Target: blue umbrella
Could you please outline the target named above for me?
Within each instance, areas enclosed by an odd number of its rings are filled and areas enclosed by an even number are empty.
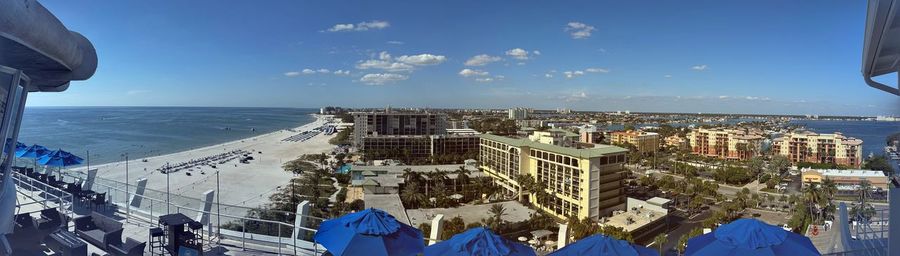
[[[536,254],[531,247],[518,243],[507,240],[484,227],[477,227],[456,235],[447,240],[432,245],[425,248],[425,256],[480,256],[484,255],[497,256],[535,256]]]
[[[16,142],[15,149],[15,155],[19,155],[21,153],[19,152],[23,152],[29,147],[25,144],[20,142]]]
[[[821,255],[813,245],[809,238],[785,230],[779,227],[767,224],[755,219],[738,219],[728,224],[722,225],[713,232],[696,237],[688,240],[685,255],[787,255],[796,256]]]
[[[61,150],[56,150],[38,159],[38,163],[42,165],[60,167],[64,167],[81,164],[83,161],[83,159],[68,152]]]
[[[314,237],[315,241],[323,245],[334,256],[352,255],[383,256],[391,255],[402,256],[410,256],[422,253],[424,246],[424,240],[421,231],[410,226],[399,222],[391,215],[381,210],[371,208],[359,212],[347,214],[343,216],[325,221],[321,224]]]
[[[660,255],[655,250],[642,246],[632,244],[626,241],[616,239],[600,234],[596,234],[577,241],[547,255],[548,256],[576,256],[597,255],[620,256],[656,256]]]
[[[45,155],[50,153],[52,151],[41,145],[34,144],[21,151],[17,151],[16,156],[22,158],[32,158],[37,159],[42,157]]]

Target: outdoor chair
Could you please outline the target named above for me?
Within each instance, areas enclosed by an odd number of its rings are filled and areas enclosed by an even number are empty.
[[[123,231],[123,224],[94,211],[91,215],[74,218],[76,234],[84,240],[94,245],[103,250],[108,250],[109,245],[121,243],[121,235]]]
[[[105,207],[106,205],[106,194],[105,192],[103,193],[95,193],[91,201],[92,209],[95,209],[99,207]]]
[[[56,208],[49,208],[41,211],[40,218],[34,220],[35,224],[39,230],[46,230],[57,229],[61,227],[64,222],[65,218]]]
[[[149,232],[150,250],[151,254],[156,254],[158,248],[159,253],[161,254],[165,252],[165,247],[164,241],[165,237],[165,233],[162,228],[157,227],[153,228],[150,228]]]

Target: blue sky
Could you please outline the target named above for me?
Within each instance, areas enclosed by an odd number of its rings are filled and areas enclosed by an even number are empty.
[[[30,96],[29,106],[225,106],[314,107],[333,105],[356,107],[482,107],[501,108],[517,106],[587,110],[875,115],[896,114],[900,106],[898,98],[865,86],[860,71],[866,1],[404,1],[153,1],[53,1],[41,2],[67,26],[91,39],[97,49],[100,63],[94,78],[75,83],[65,93],[41,93]]]

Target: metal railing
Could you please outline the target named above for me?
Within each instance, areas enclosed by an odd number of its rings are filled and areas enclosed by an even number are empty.
[[[31,178],[17,172],[10,172],[15,185],[18,187],[17,192],[27,196],[36,201],[17,205],[17,213],[22,213],[18,211],[24,206],[32,204],[41,204],[43,209],[52,208],[46,203],[55,203],[59,211],[70,218],[74,216],[70,206],[73,204],[73,195],[67,192],[40,181]]]
[[[297,226],[293,223],[249,217],[243,214],[259,209],[222,204],[218,207],[214,202],[209,212],[201,210],[204,204],[201,199],[172,194],[168,204],[163,191],[160,198],[135,193],[135,185],[131,185],[127,194],[123,183],[96,178],[92,190],[96,192],[105,193],[108,201],[116,206],[116,210],[124,214],[129,214],[154,226],[159,216],[174,213],[181,213],[200,220],[200,214],[206,215],[207,223],[206,234],[208,238],[217,237],[220,244],[222,239],[227,239],[241,244],[235,245],[243,250],[251,249],[260,250],[284,255],[285,250],[295,255],[299,253],[319,255],[324,252],[324,248],[312,241],[312,235],[317,231],[317,227],[325,219],[313,216],[300,216],[309,225]],[[284,215],[285,220],[298,217],[295,212],[271,210],[266,214],[273,214]],[[126,194],[136,199],[140,197],[141,203],[139,207],[131,206]],[[82,179],[81,175],[74,175],[70,172],[63,175],[72,179]],[[218,212],[216,208],[220,208],[223,212]],[[236,213],[225,213],[230,210]],[[154,190],[144,190],[149,192]]]

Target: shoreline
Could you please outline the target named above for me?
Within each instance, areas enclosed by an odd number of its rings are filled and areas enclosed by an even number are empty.
[[[128,178],[133,190],[138,179],[147,178],[147,189],[166,191],[166,176],[169,176],[169,188],[171,193],[194,198],[201,198],[204,191],[216,189],[215,172],[219,172],[220,196],[221,203],[254,207],[267,203],[268,197],[280,186],[287,184],[293,174],[283,171],[281,166],[284,162],[295,159],[303,154],[326,153],[335,147],[327,142],[335,135],[319,134],[303,142],[282,141],[283,139],[304,131],[309,131],[324,124],[327,116],[312,114],[315,118],[312,122],[263,134],[226,142],[163,155],[128,160]],[[255,159],[241,164],[238,159],[219,165],[215,168],[203,165],[165,175],[156,170],[167,163],[177,164],[229,152],[235,150],[245,150]],[[89,167],[98,170],[97,177],[125,183],[125,160],[95,165]],[[86,165],[68,170],[83,172],[88,169]]]

